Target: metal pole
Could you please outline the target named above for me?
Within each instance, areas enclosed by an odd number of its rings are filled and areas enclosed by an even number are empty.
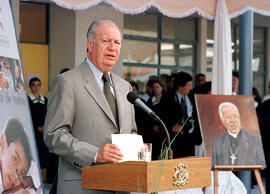
[[[251,10],[238,17],[240,18],[240,32],[239,59],[240,59],[239,64],[239,93],[242,95],[252,95],[252,88],[253,84],[252,79],[252,69],[253,49],[253,11]]]

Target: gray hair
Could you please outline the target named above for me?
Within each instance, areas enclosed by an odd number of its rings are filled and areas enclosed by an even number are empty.
[[[102,24],[100,23],[104,23],[108,22],[111,23],[115,25],[119,31],[121,37],[122,39],[122,33],[118,26],[112,21],[110,20],[105,19],[103,20],[94,20],[90,25],[87,32],[87,39],[90,39],[95,41],[96,40],[97,30],[98,25]]]
[[[229,102],[223,102],[225,103],[221,103],[219,106],[219,112],[220,118],[223,118],[223,114],[222,111],[224,107],[231,107],[235,109],[238,113],[239,115],[239,111],[237,107],[237,106]]]

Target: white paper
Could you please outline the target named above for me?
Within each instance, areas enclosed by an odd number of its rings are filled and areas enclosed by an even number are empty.
[[[120,149],[120,150],[123,155],[123,160],[120,161],[137,161],[138,159],[138,153],[143,146],[143,140],[141,135],[133,134],[112,134],[112,144],[113,144],[117,145]]]

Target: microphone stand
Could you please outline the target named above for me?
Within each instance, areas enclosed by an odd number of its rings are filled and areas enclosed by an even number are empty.
[[[168,149],[168,157],[169,161],[171,159],[173,159],[173,152],[171,148],[171,142],[169,133],[167,128],[163,121],[153,112],[151,112],[151,114],[155,120],[159,122],[161,125],[164,131],[165,131],[167,143]]]

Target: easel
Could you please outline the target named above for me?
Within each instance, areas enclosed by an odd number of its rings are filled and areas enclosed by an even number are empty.
[[[259,171],[264,169],[262,165],[232,165],[234,166],[228,165],[216,165],[213,167],[214,175],[214,194],[218,194],[218,171],[243,171],[247,170],[251,171],[252,170],[254,172],[259,188],[261,194],[265,194],[265,192],[262,181]]]

